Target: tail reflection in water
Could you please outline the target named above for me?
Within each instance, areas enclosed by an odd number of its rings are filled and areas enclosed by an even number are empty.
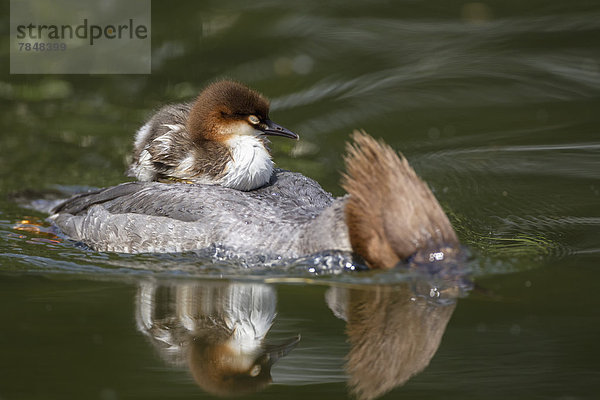
[[[204,281],[191,283],[166,283],[142,282],[138,289],[136,314],[138,329],[148,337],[163,359],[170,365],[189,369],[196,383],[204,390],[215,395],[226,396],[255,392],[266,388],[271,382],[271,367],[299,344],[299,334],[275,344],[266,339],[276,317],[276,298],[275,286],[264,284]],[[350,392],[360,400],[374,399],[403,384],[426,367],[438,349],[447,324],[455,308],[456,298],[464,295],[471,287],[465,280],[451,280],[443,284],[420,280],[389,285],[332,286],[325,291],[325,301],[335,316],[346,321],[346,338],[329,337],[322,330],[307,326],[306,330],[324,336],[314,337],[306,336],[307,343],[316,342],[322,344],[316,348],[308,345],[289,356],[285,368],[296,376],[295,384],[321,384],[319,371],[310,371],[311,366],[321,365],[320,359],[332,359],[331,350],[342,342],[349,342],[349,349],[345,359],[345,373]]]
[[[225,396],[255,392],[265,388],[271,381],[270,369],[278,359],[286,355],[298,344],[301,337],[297,336],[278,344],[265,343],[265,338],[273,323],[276,313],[276,295],[274,289],[268,285],[207,282],[162,285],[146,282],[141,284],[138,291],[136,316],[138,329],[148,337],[165,361],[174,366],[187,366],[198,385],[209,393]]]
[[[424,287],[414,290],[407,283],[395,286],[368,286],[356,288],[331,287],[326,294],[327,303],[336,316],[346,321],[346,333],[351,347],[346,358],[346,369],[350,391],[361,400],[374,399],[403,384],[410,378],[424,369],[429,363],[439,346],[447,324],[455,308],[455,299],[447,298],[448,293],[455,295],[457,290],[439,292],[434,288],[429,289],[429,294],[422,295]]]

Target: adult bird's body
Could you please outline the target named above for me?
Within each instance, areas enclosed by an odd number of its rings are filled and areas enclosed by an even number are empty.
[[[217,244],[242,258],[260,255],[270,258],[295,258],[326,251],[351,252],[361,257],[370,268],[392,268],[399,262],[409,260],[428,262],[460,253],[458,239],[447,217],[426,184],[419,179],[406,160],[388,146],[363,133],[355,132],[353,145],[349,145],[345,160],[347,173],[341,183],[350,195],[334,199],[314,181],[298,173],[277,170],[269,184],[256,190],[245,192],[220,186],[197,184],[146,182],[133,182],[77,196],[56,207],[51,220],[69,237],[85,243],[96,250],[133,253],[146,252],[179,252],[204,249]]]

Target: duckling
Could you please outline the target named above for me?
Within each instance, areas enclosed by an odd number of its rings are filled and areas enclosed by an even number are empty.
[[[279,136],[298,140],[299,136],[269,119],[269,101],[261,94],[240,83],[224,80],[213,83],[203,90],[194,102],[165,106],[154,115],[138,131],[135,138],[133,160],[126,174],[141,181],[176,181],[217,185],[244,191],[256,189],[269,182],[274,168],[266,136]]]

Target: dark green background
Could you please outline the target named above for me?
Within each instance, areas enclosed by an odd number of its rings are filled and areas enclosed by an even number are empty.
[[[23,218],[41,223],[46,216],[20,207],[13,194],[72,186],[97,187],[121,183],[134,132],[154,109],[166,103],[188,99],[217,77],[230,77],[246,82],[272,99],[272,119],[302,135],[299,145],[276,138],[272,144],[277,165],[309,174],[334,194],[342,194],[339,182],[345,140],[353,129],[362,127],[404,153],[444,206],[461,238],[474,254],[469,266],[481,290],[459,300],[440,347],[428,368],[385,398],[522,398],[589,399],[598,397],[600,308],[597,292],[600,262],[600,6],[597,1],[497,1],[474,4],[456,1],[293,2],[275,1],[236,2],[156,1],[152,4],[153,74],[140,76],[29,76],[8,74],[9,3],[3,0],[0,21],[0,399],[206,398],[185,371],[166,367],[134,325],[134,296],[140,279],[171,279],[180,273],[201,280],[200,262],[175,257],[123,256],[90,252],[63,241],[55,244],[49,236],[13,229]],[[347,398],[342,370],[319,373],[320,360],[311,364],[309,355],[318,355],[341,368],[346,347],[343,322],[334,317],[323,301],[323,285],[277,284],[279,318],[276,323],[304,336],[297,349],[273,369],[275,384],[255,398]],[[297,373],[299,385],[277,381],[277,369],[303,355],[308,359]],[[202,271],[234,277],[240,271],[204,264]],[[341,281],[340,277],[316,278],[316,282]],[[353,275],[352,282],[367,285],[367,279]]]

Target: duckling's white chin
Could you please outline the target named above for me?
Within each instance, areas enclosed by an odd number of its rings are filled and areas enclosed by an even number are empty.
[[[254,354],[260,350],[262,343],[272,326],[276,313],[276,295],[273,288],[260,284],[246,285],[232,284],[229,288],[227,296],[224,300],[224,313],[226,325],[232,332],[231,337],[226,344],[234,354]]]
[[[232,123],[225,126],[225,127],[221,128],[220,133],[224,135],[229,135],[248,136],[255,137],[259,136],[263,134],[263,132],[257,129],[248,123],[243,121],[240,122]]]
[[[264,146],[262,140],[255,136],[240,136],[236,135],[228,140],[226,144],[230,147],[232,157],[226,167],[226,173],[221,179],[219,183],[223,186],[246,191],[256,189],[268,183],[273,172],[273,163],[270,155],[268,151]]]

